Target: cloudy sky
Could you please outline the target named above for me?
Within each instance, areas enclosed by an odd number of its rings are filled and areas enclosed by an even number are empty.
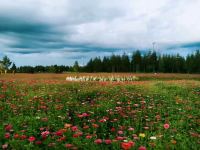
[[[129,54],[136,49],[147,51],[152,48],[152,43],[155,42],[155,49],[160,53],[179,53],[183,55],[193,52],[197,49],[200,49],[200,15],[199,11],[200,5],[200,0],[0,0],[0,58],[7,54],[17,66],[24,65],[45,65],[58,64],[71,65],[76,59],[82,64],[86,63],[89,58],[96,56],[108,56],[112,54],[120,54],[124,52]]]

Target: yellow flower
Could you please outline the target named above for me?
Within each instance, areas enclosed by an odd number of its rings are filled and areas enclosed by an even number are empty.
[[[144,133],[140,133],[139,136],[140,137],[144,138],[145,136],[145,134]]]

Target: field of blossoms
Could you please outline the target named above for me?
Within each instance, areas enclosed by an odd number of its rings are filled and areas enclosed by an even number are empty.
[[[0,77],[0,149],[26,150],[49,149],[68,149],[103,150],[116,150],[120,149],[125,150],[133,149],[140,150],[172,150],[196,150],[200,149],[200,82],[197,77],[192,78],[185,76],[181,79],[163,79],[164,77],[158,77],[152,80],[123,82],[71,81],[66,81],[66,77],[60,78],[56,75],[45,79],[45,75],[40,79],[38,75],[34,76],[24,77],[11,75],[8,77]]]

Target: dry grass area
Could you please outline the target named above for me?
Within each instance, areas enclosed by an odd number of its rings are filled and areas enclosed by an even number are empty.
[[[140,82],[141,81],[152,80],[160,80],[158,79],[167,80],[189,80],[187,79],[194,80],[200,80],[200,74],[174,74],[156,73],[158,74],[150,73],[74,73],[56,74],[48,73],[34,74],[30,74],[21,73],[17,74],[4,74],[0,75],[0,79],[5,80],[54,80],[54,81],[58,80],[65,81],[66,77],[69,76],[101,76],[105,77],[110,76],[134,76],[139,77]]]

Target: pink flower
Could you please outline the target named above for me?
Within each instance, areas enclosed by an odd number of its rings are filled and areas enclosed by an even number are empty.
[[[137,149],[140,150],[146,150],[146,147],[142,146],[141,146]]]
[[[37,139],[33,136],[29,137],[28,141],[29,139],[29,142],[32,142],[36,140]]]
[[[102,143],[102,139],[96,139],[94,142],[97,144],[101,144]]]
[[[85,117],[81,114],[76,115],[80,118]]]
[[[65,144],[66,149],[67,148],[69,148],[73,147],[73,144]]]
[[[2,147],[2,149],[7,149],[8,145],[9,144],[3,144]]]
[[[41,127],[40,130],[41,131],[42,131],[46,128]]]
[[[123,131],[118,131],[118,134],[123,134]]]
[[[83,113],[82,116],[84,117],[88,117],[90,115],[86,113]]]
[[[107,144],[111,144],[113,142],[109,139],[106,139],[104,142]]]
[[[83,126],[83,129],[86,129],[91,128],[87,125]]]
[[[134,131],[134,128],[131,127],[127,130],[131,131]]]
[[[79,132],[72,135],[74,136],[72,137],[76,138],[82,136],[83,133],[81,132]]]
[[[87,134],[86,139],[91,139],[92,137],[92,135],[88,135]]]
[[[43,136],[46,136],[50,134],[50,132],[48,131],[44,131],[40,134]]]
[[[139,137],[132,137],[136,140],[139,140]]]
[[[71,126],[71,130],[74,132],[78,130],[78,127],[77,126],[73,126],[72,128]]]
[[[104,119],[100,119],[99,122],[104,123],[102,122],[106,122],[106,119],[102,118]]]
[[[124,140],[124,137],[118,136],[117,136],[116,140]]]
[[[164,127],[166,129],[167,129],[171,126],[168,124],[164,124],[163,128]]]
[[[133,147],[135,144],[135,142],[131,141],[127,142],[130,143]]]

